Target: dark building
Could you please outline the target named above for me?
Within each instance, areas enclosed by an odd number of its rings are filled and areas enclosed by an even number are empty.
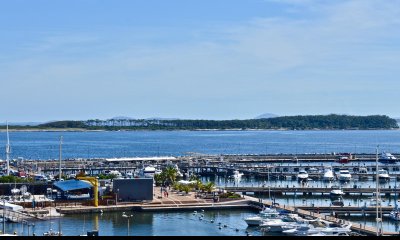
[[[118,194],[118,201],[136,201],[153,200],[153,178],[136,178],[132,179],[113,179],[113,191]]]

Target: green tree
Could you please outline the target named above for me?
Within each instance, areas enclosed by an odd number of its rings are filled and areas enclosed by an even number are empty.
[[[203,186],[202,190],[208,193],[211,193],[215,186],[215,183],[213,182],[208,182],[204,185]]]

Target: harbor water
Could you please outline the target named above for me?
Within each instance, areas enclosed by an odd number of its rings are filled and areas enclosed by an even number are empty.
[[[352,152],[361,153],[374,153],[376,146],[380,145],[381,150],[395,153],[400,152],[400,131],[396,130],[353,131],[117,131],[109,132],[105,131],[95,132],[10,132],[10,138],[13,158],[21,157],[27,159],[58,159],[59,137],[63,135],[63,158],[104,158],[146,156],[182,156],[190,153],[213,154],[270,154],[289,153],[293,154],[308,153]],[[0,132],[0,145],[5,146],[6,142],[6,132]]]

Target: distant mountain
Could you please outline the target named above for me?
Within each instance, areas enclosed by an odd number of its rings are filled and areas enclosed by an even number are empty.
[[[124,116],[116,116],[118,117],[114,117],[109,120],[134,120],[135,118],[128,117]]]
[[[267,113],[263,114],[259,116],[254,118],[255,119],[265,119],[279,117],[279,115],[274,114],[270,113]]]
[[[11,126],[37,126],[41,124],[43,124],[43,122],[9,122],[8,125]],[[6,126],[6,123],[0,123],[0,126]]]
[[[178,118],[164,118],[158,117],[154,117],[152,118],[147,118],[144,120],[181,120]]]

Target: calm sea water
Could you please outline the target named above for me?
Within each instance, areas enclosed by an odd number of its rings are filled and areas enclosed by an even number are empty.
[[[36,221],[31,223],[35,224],[34,228],[30,227],[30,234],[34,232],[38,237],[51,229],[58,231],[60,227],[64,236],[77,236],[93,229],[99,229],[99,236],[127,236],[128,234],[132,236],[246,236],[248,231],[253,236],[262,235],[258,228],[249,228],[243,219],[249,216],[257,214],[257,212],[248,210],[223,210],[221,211],[205,211],[203,220],[199,220],[200,212],[196,215],[191,212],[155,213],[143,213],[133,212],[127,213],[133,215],[129,222],[129,234],[128,231],[128,220],[122,216],[121,212],[106,213],[102,214],[70,215],[49,221]],[[10,233],[16,232],[20,235],[28,236],[28,227],[19,223],[8,223],[6,231]],[[223,227],[219,230],[219,223]],[[210,220],[214,220],[213,224]]]
[[[58,159],[59,153],[59,138],[63,135],[63,158],[100,158],[146,156],[179,156],[186,155],[190,152],[209,154],[242,154],[313,153],[347,152],[366,153],[373,153],[379,143],[381,150],[392,152],[400,152],[400,131],[390,131],[385,131],[125,131],[103,132],[10,132],[10,138],[12,149],[12,158],[22,157],[26,159]],[[0,132],[0,145],[5,146],[6,140],[5,132]],[[5,158],[3,150],[0,157]]]

